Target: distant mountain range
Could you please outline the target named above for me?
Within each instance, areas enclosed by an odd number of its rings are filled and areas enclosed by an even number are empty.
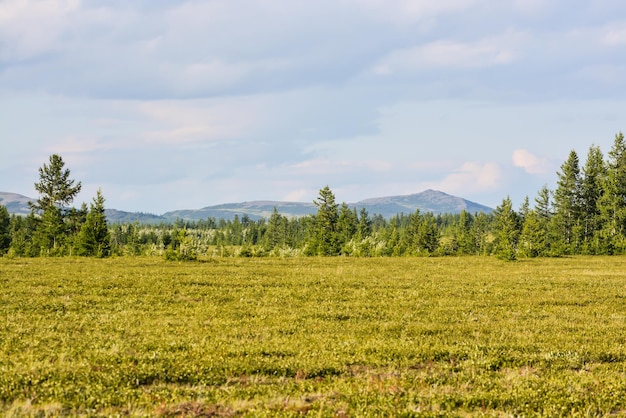
[[[200,209],[171,211],[160,215],[137,212],[127,212],[114,209],[107,209],[106,214],[109,222],[116,223],[136,222],[143,223],[168,223],[179,219],[192,221],[206,219],[212,217],[218,219],[233,219],[236,215],[240,217],[245,215],[254,220],[261,218],[269,218],[275,208],[281,214],[288,217],[298,217],[317,213],[317,207],[311,202],[250,201],[252,202],[231,203],[205,207]],[[493,209],[489,207],[458,197],[434,190],[427,190],[420,193],[407,195],[372,198],[348,204],[351,208],[365,208],[370,215],[379,214],[386,218],[402,213],[409,214],[419,209],[422,213],[431,212],[435,214],[452,213],[460,213],[463,209],[472,214],[478,212],[490,213]],[[5,205],[10,213],[25,215],[31,212],[27,202],[35,200],[18,194],[0,192],[0,204]]]

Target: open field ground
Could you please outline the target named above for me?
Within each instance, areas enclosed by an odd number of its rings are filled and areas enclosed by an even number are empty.
[[[452,415],[595,416],[626,415],[626,257],[588,257],[526,260],[508,264],[492,258],[361,258],[223,259],[174,264],[157,258],[130,258],[97,259],[0,259],[0,415],[210,416],[309,415],[316,416],[448,416]]]

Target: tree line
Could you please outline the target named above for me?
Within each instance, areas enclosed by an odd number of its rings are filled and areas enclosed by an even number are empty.
[[[40,181],[34,185],[40,196],[31,206],[31,213],[25,217],[10,214],[0,205],[0,253],[15,256],[54,256],[71,255],[104,257],[112,255],[152,255],[174,260],[191,260],[201,256],[362,256],[495,255],[508,261],[522,257],[551,257],[580,254],[626,254],[626,143],[620,131],[606,159],[598,146],[592,145],[582,166],[578,154],[572,150],[558,172],[556,190],[550,190],[546,185],[539,190],[532,205],[528,196],[517,210],[507,196],[491,214],[463,212],[458,214],[401,213],[389,219],[338,203],[328,185],[320,190],[316,200],[317,214],[305,217],[289,218],[275,211],[266,219],[252,220],[246,215],[229,220],[210,218],[198,221],[178,220],[172,224],[151,225],[132,223],[107,225],[104,209],[104,199],[100,190],[89,206],[83,204],[80,209],[67,208],[82,186],[70,179],[61,157],[55,154],[39,171]]]

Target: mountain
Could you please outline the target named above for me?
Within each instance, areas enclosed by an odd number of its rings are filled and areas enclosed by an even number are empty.
[[[163,216],[170,219],[196,220],[203,219],[210,217],[228,219],[233,219],[235,215],[241,216],[246,215],[251,219],[256,220],[262,218],[269,218],[273,212],[275,206],[280,214],[289,217],[298,217],[316,213],[318,208],[312,203],[268,201],[252,201],[250,202],[221,204],[215,206],[211,206],[195,210],[179,210],[165,213]]]
[[[493,209],[489,207],[435,190],[427,190],[423,192],[409,195],[373,198],[347,204],[352,208],[360,209],[365,208],[370,215],[379,214],[386,218],[402,213],[409,214],[419,209],[422,213],[431,212],[435,214],[452,213],[459,213],[463,210],[473,214],[477,212],[491,213]],[[272,214],[274,207],[283,215],[289,217],[298,217],[317,213],[317,208],[313,203],[262,201],[224,204],[193,210],[181,210],[164,213],[163,217],[170,219],[196,220],[205,219],[209,217],[229,219],[233,219],[235,215],[241,216],[248,215],[251,219],[268,218]]]
[[[127,212],[114,209],[107,209],[106,214],[108,221],[114,223],[168,223],[179,219],[193,221],[206,219],[210,217],[217,219],[233,219],[236,215],[240,217],[246,215],[251,219],[269,218],[275,207],[280,214],[289,217],[299,217],[317,213],[317,208],[313,202],[309,203],[303,202],[253,201],[250,202],[230,203],[210,206],[199,209],[176,210],[159,215],[136,212]],[[492,208],[435,190],[427,190],[420,193],[407,195],[372,198],[348,204],[352,208],[360,209],[365,208],[370,215],[378,214],[388,218],[401,213],[410,214],[419,209],[421,213],[431,212],[435,214],[452,213],[460,213],[463,209],[472,214],[478,212],[491,213]],[[26,215],[30,212],[27,201],[34,200],[18,194],[0,192],[0,203],[6,206],[10,213]]]
[[[479,212],[490,213],[493,209],[489,207],[458,197],[447,194],[446,193],[429,189],[423,192],[409,195],[374,198],[363,200],[352,205],[358,208],[363,207],[371,214],[379,214],[388,219],[396,214],[403,213],[407,214],[415,212],[418,208],[421,213],[431,212],[435,214],[452,213],[459,213],[464,210],[472,214]]]
[[[22,195],[13,193],[0,192],[0,205],[4,205],[7,209],[10,214],[27,215],[30,213],[30,208],[28,204],[29,201],[33,201],[35,200]]]
[[[140,212],[130,212],[113,209],[105,209],[105,215],[109,222],[118,223],[132,223],[149,224],[170,223],[172,220],[161,215],[158,215]]]

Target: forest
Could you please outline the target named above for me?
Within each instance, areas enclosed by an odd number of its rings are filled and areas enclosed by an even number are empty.
[[[104,197],[100,189],[89,206],[83,203],[79,209],[69,206],[82,187],[72,179],[61,156],[55,154],[39,170],[40,181],[34,185],[40,197],[32,204],[29,216],[10,215],[5,207],[0,205],[0,255],[10,257],[84,256],[103,257],[129,255],[159,256],[171,260],[193,260],[206,257],[328,256],[380,257],[403,256],[494,255],[507,261],[525,257],[556,257],[568,255],[609,255],[626,253],[626,143],[622,132],[615,135],[614,142],[606,157],[598,146],[591,145],[583,165],[573,149],[557,173],[556,189],[541,187],[532,203],[528,196],[519,208],[514,208],[511,199],[506,196],[491,214],[462,212],[458,214],[402,213],[389,219],[338,203],[330,187],[322,187],[315,202],[318,210],[315,215],[291,219],[275,211],[268,219],[252,220],[245,215],[229,220],[210,218],[199,221],[177,221],[171,224],[148,225],[135,223],[108,224],[105,214]]]

